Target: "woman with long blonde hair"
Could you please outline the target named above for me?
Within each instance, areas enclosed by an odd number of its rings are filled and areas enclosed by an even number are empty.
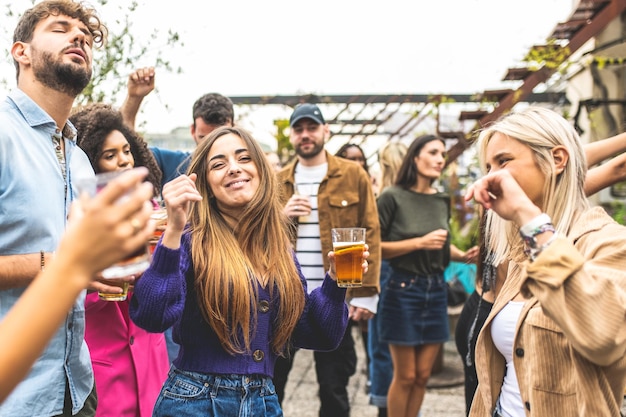
[[[393,375],[393,366],[389,350],[388,344],[380,341],[378,328],[380,316],[378,314],[369,320],[368,339],[368,347],[372,359],[369,364],[369,372],[371,384],[369,390],[369,403],[378,408],[378,417],[387,417],[387,394]],[[396,177],[408,148],[403,142],[395,141],[386,143],[378,152],[378,160],[380,168],[380,193],[395,184]],[[381,295],[385,288],[391,271],[388,259],[381,259],[381,266],[380,281]]]
[[[155,407],[155,416],[180,415],[185,412],[205,416],[238,415],[241,409],[255,416],[282,416],[272,380],[275,360],[288,345],[319,350],[332,350],[339,344],[348,323],[344,289],[337,288],[333,252],[329,253],[331,267],[321,287],[307,295],[306,285],[289,240],[287,219],[282,212],[277,180],[257,141],[245,130],[235,127],[223,127],[212,132],[198,147],[194,153],[187,173],[165,185],[163,195],[168,212],[167,228],[155,252],[152,264],[136,285],[130,316],[137,324],[151,331],[162,331],[174,324],[173,335],[181,349]]]
[[[481,132],[478,144],[481,165],[487,174],[469,188],[465,199],[474,199],[488,211],[484,239],[494,265],[505,264],[506,276],[490,313],[478,337],[475,349],[478,387],[471,406],[470,416],[619,416],[626,379],[626,273],[623,266],[626,255],[626,228],[614,222],[601,207],[592,207],[585,195],[586,157],[577,133],[565,119],[553,111],[538,107],[529,108],[507,115]]]

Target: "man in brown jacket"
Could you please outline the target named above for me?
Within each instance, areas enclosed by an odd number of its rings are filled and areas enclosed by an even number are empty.
[[[296,160],[278,172],[279,181],[282,185],[285,202],[285,213],[294,220],[297,230],[295,241],[296,253],[307,281],[309,291],[321,285],[325,272],[329,267],[326,255],[332,248],[331,229],[339,227],[363,227],[367,229],[366,242],[369,246],[369,269],[363,278],[363,287],[348,289],[347,300],[350,306],[350,318],[355,321],[372,318],[375,313],[378,300],[380,264],[380,229],[376,204],[369,177],[357,163],[333,156],[324,150],[325,143],[330,136],[330,129],[317,105],[305,103],[296,107],[290,118],[290,141],[297,154]],[[356,369],[356,354],[349,326],[340,346],[333,352],[314,352],[321,405],[319,417],[346,417],[351,414],[346,385]],[[279,358],[275,371],[274,382],[281,403],[284,396],[284,388],[295,352],[291,352],[290,358]]]

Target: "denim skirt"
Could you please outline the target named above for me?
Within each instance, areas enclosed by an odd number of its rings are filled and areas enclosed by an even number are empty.
[[[388,280],[381,293],[378,310],[379,317],[378,324],[379,340],[386,343],[396,345],[414,346],[441,343],[449,340],[449,327],[447,311],[447,289],[444,278],[443,273],[426,276],[417,275],[397,269],[392,267]]]
[[[220,375],[183,371],[172,366],[167,379],[164,384],[155,405],[153,416],[158,417],[195,417],[199,416],[208,417],[282,417],[283,415],[271,378],[257,375]]]

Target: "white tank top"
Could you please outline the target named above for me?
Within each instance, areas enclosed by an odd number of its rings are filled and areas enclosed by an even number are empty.
[[[515,330],[520,314],[525,302],[523,301],[509,301],[507,304],[494,318],[491,325],[491,333],[492,339],[496,348],[504,357],[506,361],[506,372],[499,398],[499,402],[502,416],[507,417],[525,417],[525,411],[520,392],[513,361],[514,342]]]

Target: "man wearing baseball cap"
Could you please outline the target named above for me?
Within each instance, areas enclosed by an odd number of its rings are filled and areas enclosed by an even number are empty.
[[[297,156],[296,160],[277,173],[285,198],[284,212],[291,218],[297,228],[296,253],[307,281],[309,292],[321,285],[325,274],[329,267],[326,255],[332,248],[331,228],[344,227],[365,227],[367,231],[366,242],[369,246],[368,271],[363,278],[363,286],[349,289],[347,293],[351,319],[355,321],[372,318],[376,311],[379,290],[380,248],[380,229],[376,204],[369,177],[358,163],[333,156],[323,148],[330,135],[330,130],[317,104],[304,103],[295,108],[290,118],[290,142],[294,148]],[[356,353],[349,325],[340,346],[333,352],[314,352],[321,407],[319,417],[347,417],[351,414],[347,390],[348,379],[356,372]],[[280,402],[284,398],[284,389],[295,351],[286,358],[279,358],[275,370],[274,381]]]

